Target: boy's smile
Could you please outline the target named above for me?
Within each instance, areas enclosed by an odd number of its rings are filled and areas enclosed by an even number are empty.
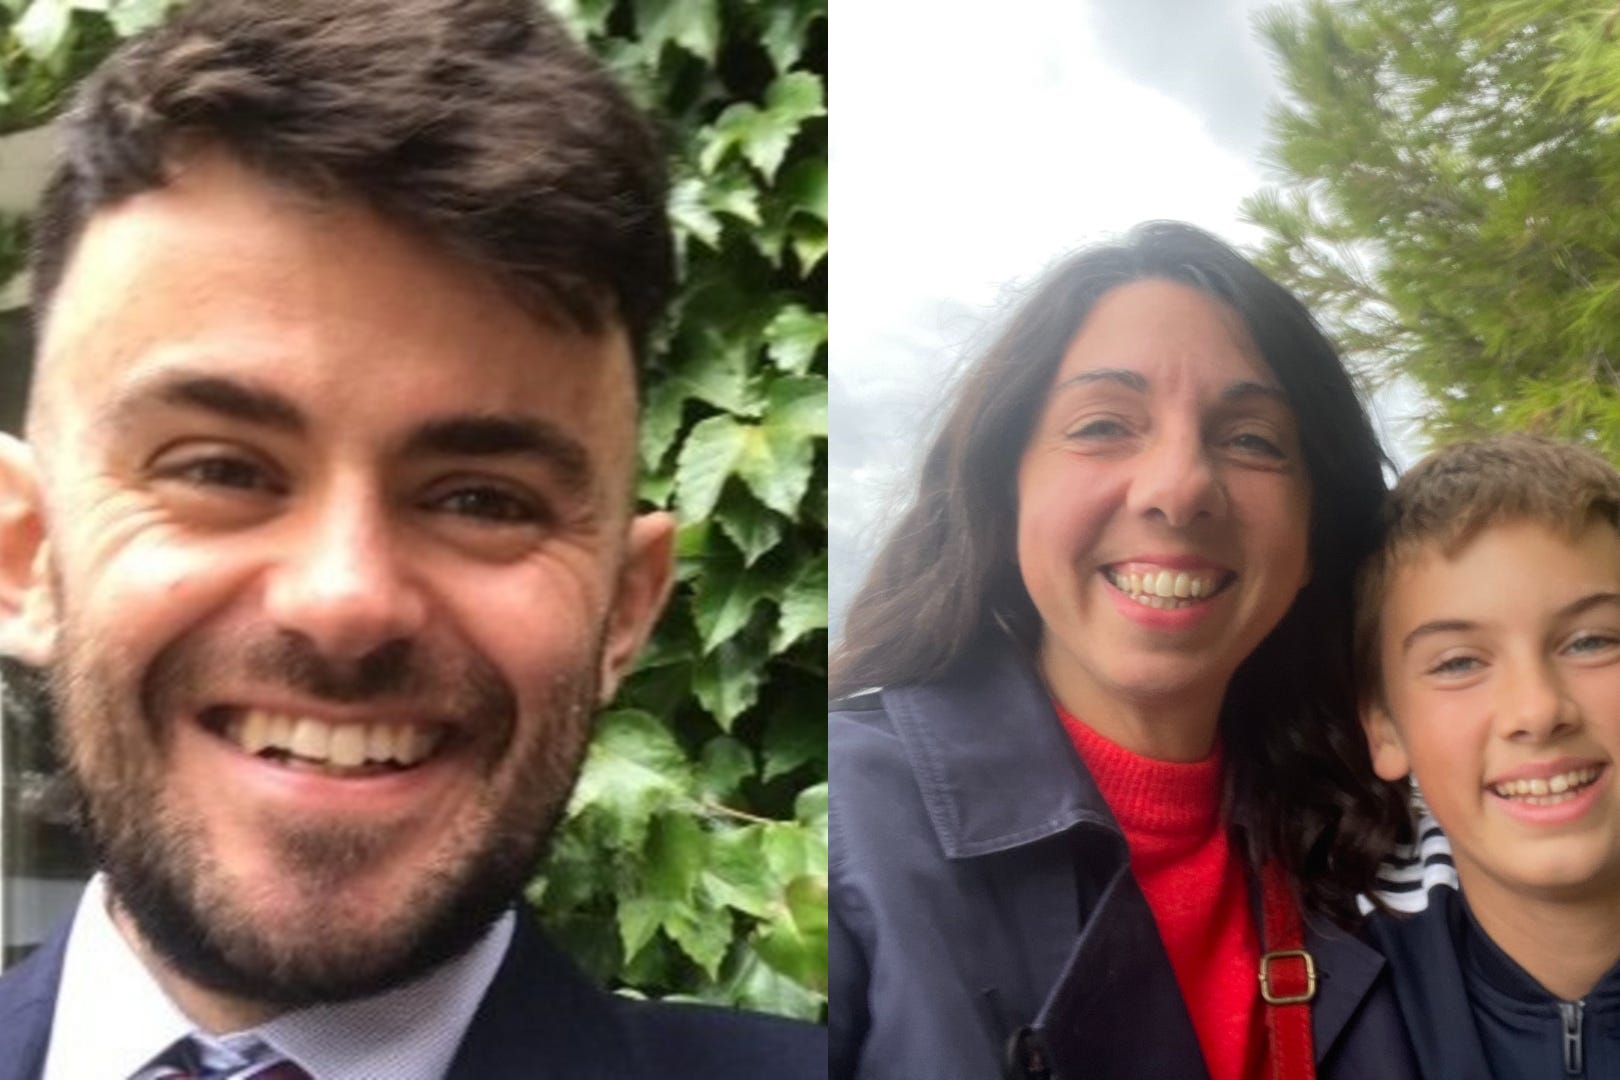
[[[1620,893],[1620,800],[1614,791],[1614,762],[1620,758],[1620,532],[1598,523],[1572,538],[1538,523],[1520,522],[1489,527],[1449,557],[1434,544],[1396,569],[1387,592],[1382,624],[1383,706],[1369,709],[1365,719],[1376,772],[1391,781],[1412,773],[1449,838],[1463,889],[1478,913],[1513,895],[1564,901]]]

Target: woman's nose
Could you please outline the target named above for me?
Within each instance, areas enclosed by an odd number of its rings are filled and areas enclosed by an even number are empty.
[[[271,571],[264,598],[268,616],[280,628],[304,636],[331,659],[358,659],[394,641],[410,640],[422,632],[427,604],[405,561],[401,559],[385,509],[375,497],[331,499],[295,521],[298,532]]]
[[[1138,459],[1138,469],[1131,482],[1130,507],[1139,514],[1161,518],[1167,524],[1177,528],[1189,526],[1200,517],[1221,515],[1225,509],[1225,496],[1203,440],[1192,432],[1165,432],[1146,447]]]

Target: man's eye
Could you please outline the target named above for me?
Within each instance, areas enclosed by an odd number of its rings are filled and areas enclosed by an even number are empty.
[[[245,491],[262,491],[274,494],[284,493],[285,488],[265,467],[251,460],[235,456],[216,455],[179,460],[168,463],[160,462],[154,472],[159,479],[174,481],[205,488],[224,488]]]
[[[437,512],[470,518],[494,524],[511,525],[543,524],[549,520],[549,515],[538,501],[503,488],[491,486],[470,486],[457,488],[430,500],[427,507]]]

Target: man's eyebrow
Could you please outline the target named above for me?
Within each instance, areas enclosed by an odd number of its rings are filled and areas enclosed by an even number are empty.
[[[1075,385],[1080,385],[1096,382],[1113,382],[1140,393],[1146,393],[1149,388],[1147,379],[1139,373],[1129,369],[1099,368],[1079,372],[1064,379],[1055,386],[1054,391],[1061,391]]]
[[[102,411],[102,419],[115,426],[150,405],[161,405],[205,411],[226,418],[275,429],[292,434],[304,433],[308,426],[306,418],[294,403],[276,392],[228,378],[179,372],[137,383],[112,399]]]
[[[590,455],[581,442],[550,422],[527,416],[475,415],[448,417],[427,422],[411,433],[404,446],[404,455],[408,457],[524,457],[537,459],[555,469],[567,487],[577,492],[588,489],[592,480],[592,465]]]

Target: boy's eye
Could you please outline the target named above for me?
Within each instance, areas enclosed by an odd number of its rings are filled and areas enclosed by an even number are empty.
[[[1443,658],[1428,669],[1427,673],[1433,675],[1459,675],[1471,673],[1484,665],[1478,657],[1466,655],[1460,655]]]
[[[1607,634],[1592,632],[1576,634],[1564,647],[1565,652],[1578,655],[1600,653],[1620,645],[1620,639]]]

